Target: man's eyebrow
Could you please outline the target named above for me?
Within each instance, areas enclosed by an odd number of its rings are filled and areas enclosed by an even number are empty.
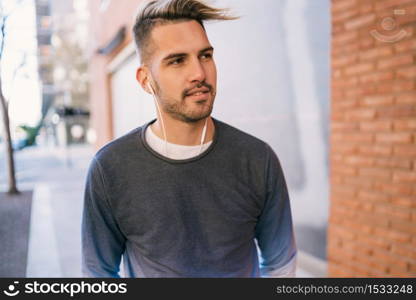
[[[189,54],[185,53],[172,53],[163,58],[163,61],[167,61],[174,58],[186,57]],[[212,51],[215,49],[211,46],[209,46],[199,51],[199,55],[200,54],[204,53],[208,51]]]
[[[207,47],[199,51],[199,54],[201,54],[208,51],[212,51],[215,49],[211,46],[210,46],[208,47]]]
[[[163,61],[165,61],[169,60],[173,58],[184,57],[188,55],[185,53],[173,53],[171,54],[170,54],[163,58]]]

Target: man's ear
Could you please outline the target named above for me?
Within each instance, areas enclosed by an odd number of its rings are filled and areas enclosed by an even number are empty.
[[[136,79],[143,89],[144,90],[148,93],[151,94],[151,92],[148,87],[149,77],[148,72],[150,71],[144,66],[140,66],[136,71]]]

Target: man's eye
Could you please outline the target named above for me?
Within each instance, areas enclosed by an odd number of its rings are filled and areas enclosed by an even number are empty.
[[[169,65],[176,65],[181,64],[184,60],[183,58],[179,58],[177,59],[176,59],[172,61],[169,62]]]
[[[207,59],[212,58],[212,54],[209,53],[205,53],[207,54],[203,54],[201,57],[204,59]]]

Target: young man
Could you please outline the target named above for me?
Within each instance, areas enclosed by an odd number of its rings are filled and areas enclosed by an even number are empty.
[[[216,93],[216,68],[213,57],[213,50],[203,26],[203,21],[232,19],[221,10],[210,7],[197,0],[148,1],[138,13],[133,31],[141,63],[137,71],[137,79],[142,88],[154,95],[158,118],[109,143],[98,152],[91,163],[86,185],[83,219],[83,272],[85,276],[102,277],[118,277],[120,263],[123,256],[125,275],[132,277],[233,277],[294,276],[296,251],[288,193],[283,173],[277,156],[266,143],[210,116]]]

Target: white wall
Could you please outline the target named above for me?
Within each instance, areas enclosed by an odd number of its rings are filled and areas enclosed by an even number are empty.
[[[213,115],[268,142],[279,156],[285,172],[291,198],[299,248],[325,259],[326,234],[328,211],[328,146],[329,68],[330,16],[330,0],[263,0],[259,1],[241,0],[223,0],[212,2],[223,7],[229,7],[242,18],[238,20],[208,24],[207,29],[211,42],[215,49],[215,58],[218,70],[218,92]]]
[[[113,71],[111,79],[112,104],[113,114],[113,122],[114,136],[119,137],[125,134],[129,131],[137,127],[156,117],[155,107],[151,96],[142,90],[135,77],[136,71],[139,64],[139,60],[134,53],[132,54]]]

